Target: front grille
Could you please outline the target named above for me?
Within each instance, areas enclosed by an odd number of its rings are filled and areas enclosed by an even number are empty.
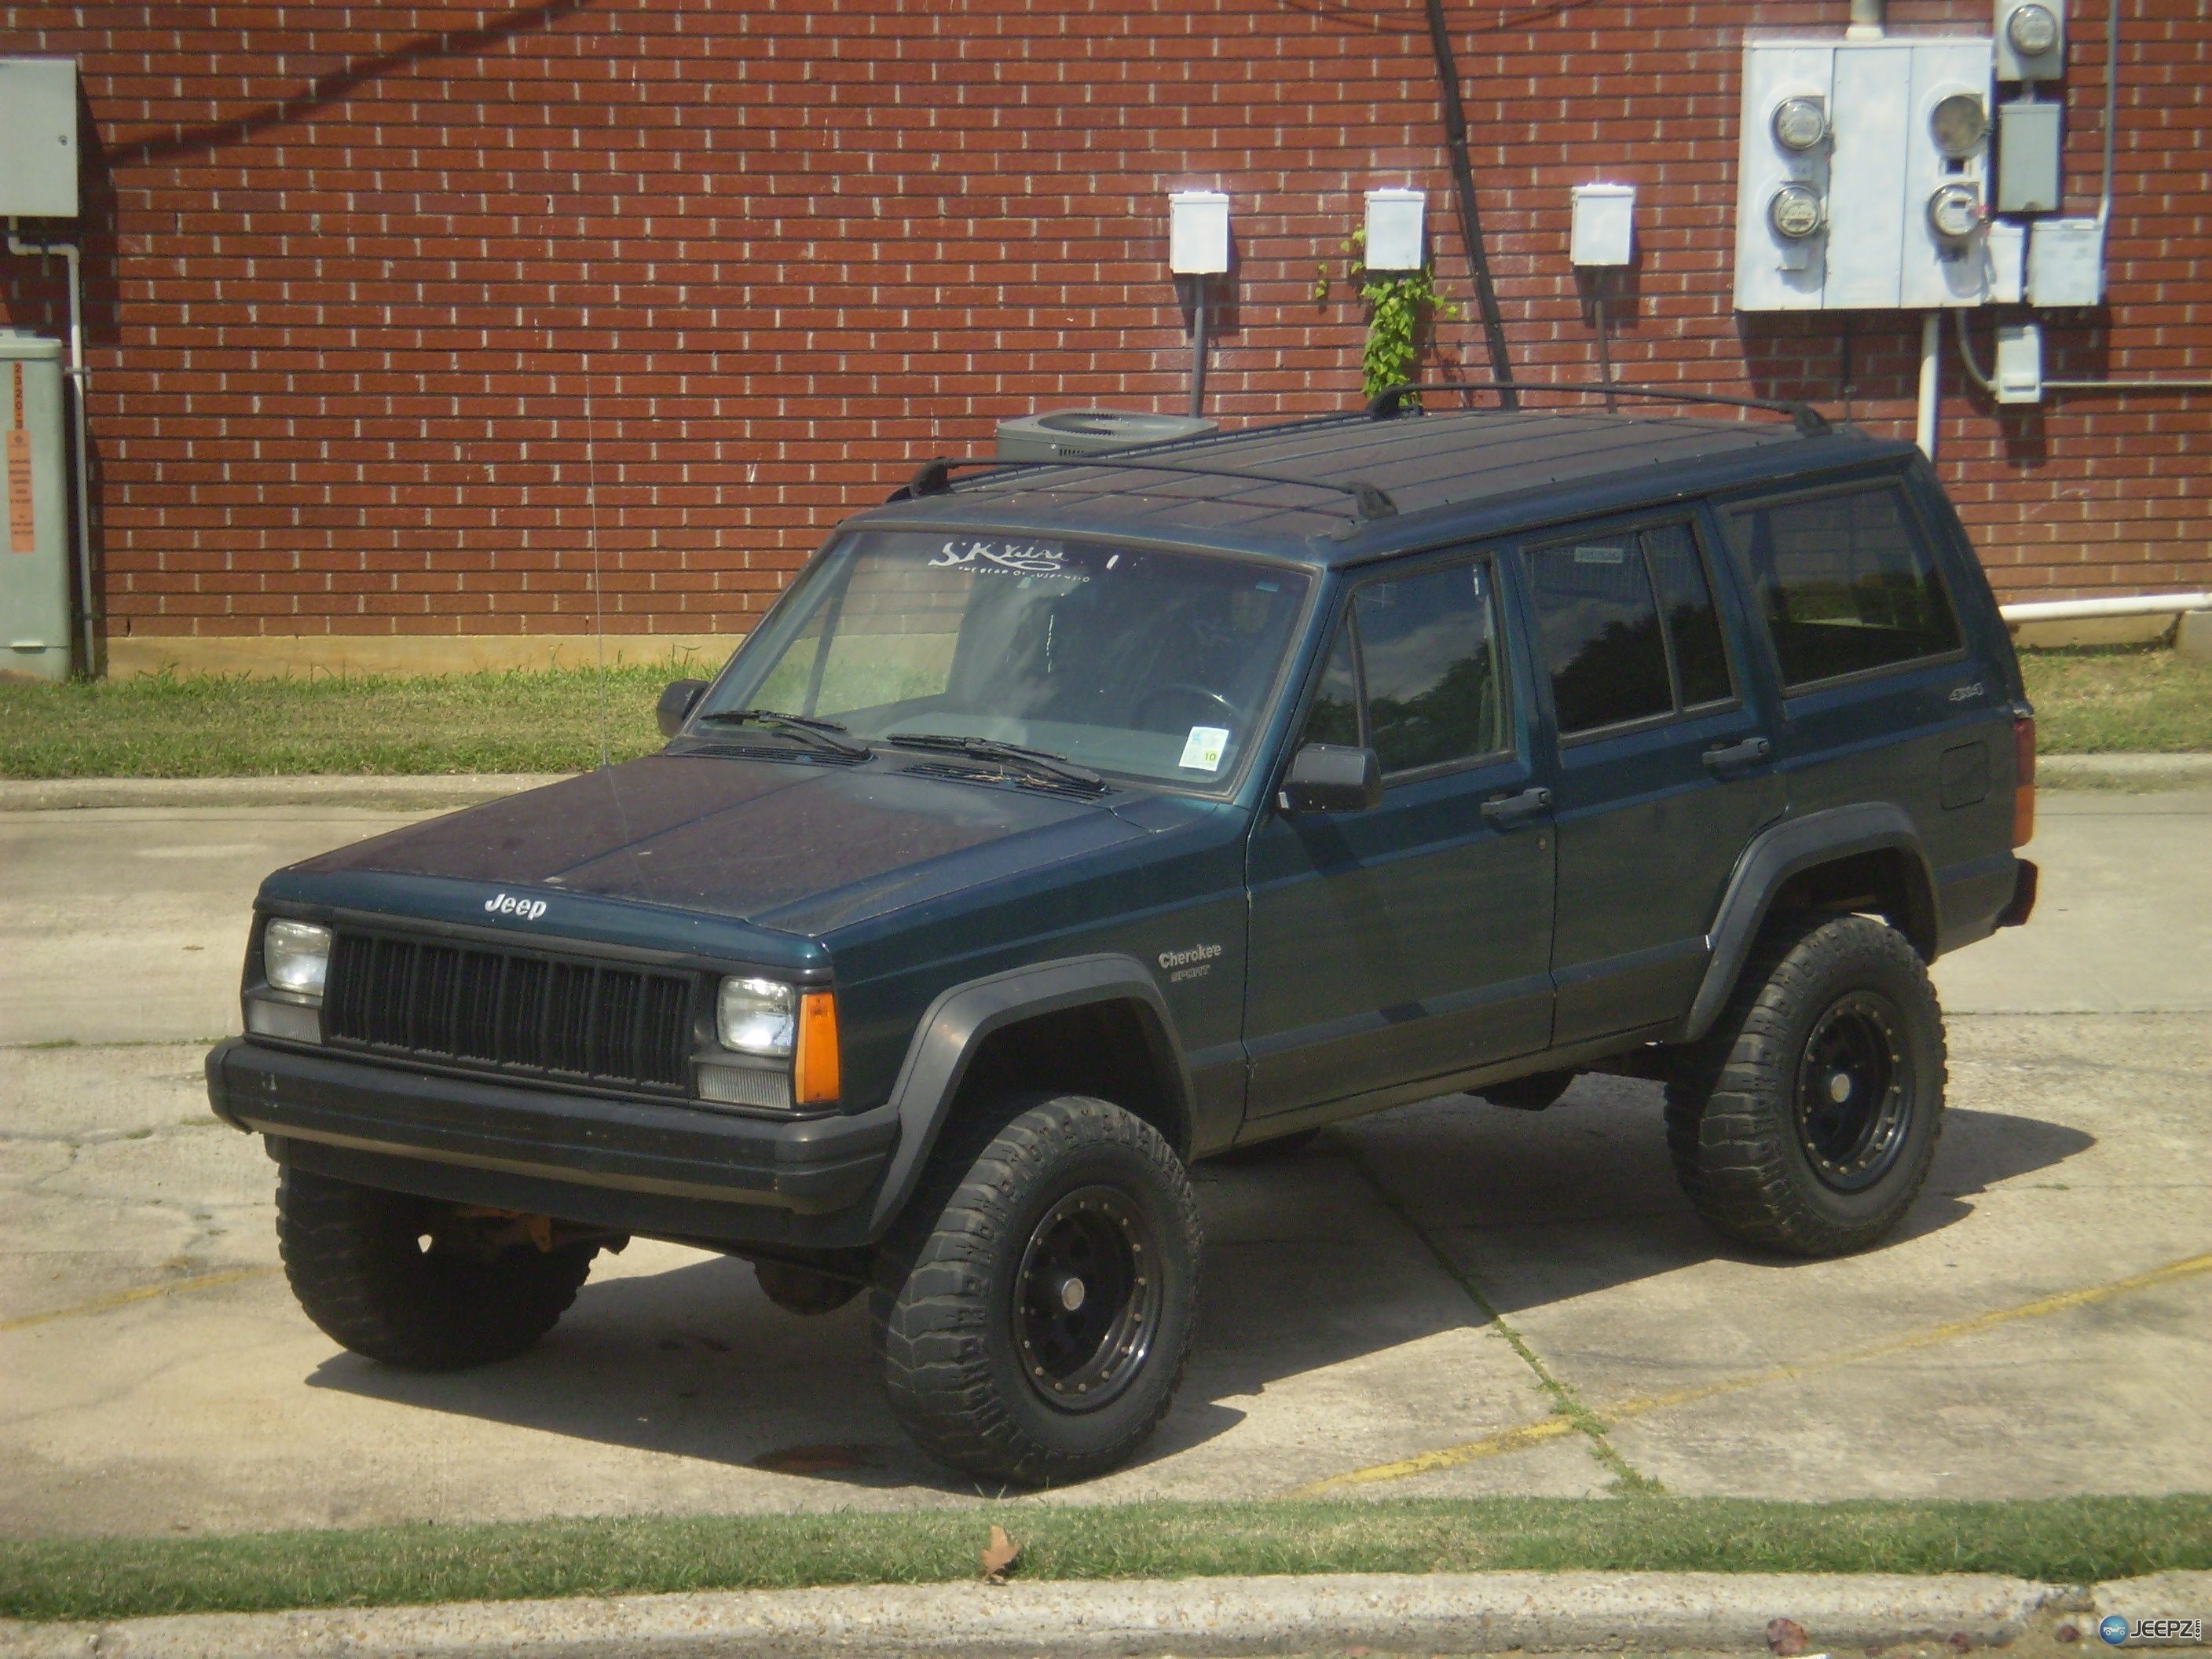
[[[407,938],[340,931],[334,942],[324,1003],[327,1042],[490,1070],[679,1093],[690,1092],[691,980],[680,974]]]

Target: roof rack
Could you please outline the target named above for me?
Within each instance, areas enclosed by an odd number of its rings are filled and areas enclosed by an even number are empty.
[[[1789,415],[1799,433],[1812,436],[1829,431],[1832,424],[1813,404],[1802,401],[1735,397],[1607,380],[1580,383],[1516,380],[1509,384],[1514,392],[1536,392],[1612,397],[1624,395],[1682,403],[1761,410]],[[1405,398],[1424,392],[1495,391],[1505,389],[1509,383],[1493,380],[1410,383],[1387,388],[1368,403],[1366,414],[1372,420],[1391,419],[1401,413]]]
[[[907,483],[887,499],[893,502],[942,495],[951,489],[953,471],[969,468],[1013,471],[1060,468],[1103,468],[1175,473],[1297,487],[1336,494],[1350,499],[1356,523],[1396,517],[1400,508],[1382,489],[1364,481],[1333,482],[1304,477],[1158,459],[1146,459],[1133,452],[1033,461],[1010,461],[996,458],[937,458],[923,463]]]

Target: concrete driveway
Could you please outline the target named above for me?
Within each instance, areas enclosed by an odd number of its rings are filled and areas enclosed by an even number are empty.
[[[1933,1178],[1901,1237],[1839,1262],[1791,1263],[1732,1250],[1704,1231],[1676,1192],[1661,1142],[1656,1087],[1589,1078],[1540,1116],[1445,1097],[1331,1133],[1310,1153],[1252,1168],[1200,1170],[1211,1248],[1203,1334],[1176,1410],[1141,1464],[1047,1502],[1332,1493],[1592,1493],[1646,1480],[1675,1492],[1802,1498],[2173,1492],[2212,1487],[2203,1377],[2212,1373],[2212,793],[2045,795],[2037,922],[1938,965],[1951,1021],[1951,1113]],[[206,1041],[235,1028],[235,981],[252,888],[269,867],[411,817],[329,806],[0,813],[0,1533],[188,1532],[573,1514],[875,1508],[967,1503],[979,1496],[908,1449],[879,1401],[860,1308],[807,1321],[774,1310],[741,1263],[645,1242],[602,1262],[569,1317],[538,1350],[480,1372],[428,1378],[383,1370],[337,1350],[296,1312],[274,1263],[270,1167],[255,1143],[210,1118],[198,1069]]]

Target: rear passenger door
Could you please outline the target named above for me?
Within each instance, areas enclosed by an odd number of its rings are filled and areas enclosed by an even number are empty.
[[[1766,720],[1730,640],[1745,637],[1735,592],[1720,580],[1697,516],[1685,514],[1599,523],[1520,549],[1540,670],[1552,716],[1559,867],[1553,965],[1558,998],[1553,1042],[1561,1047],[1678,1018],[1690,1006],[1707,960],[1707,931],[1736,860],[1753,833],[1784,811],[1785,793],[1774,764]]]
[[[1249,852],[1250,915],[1246,1029],[1253,1115],[1292,1111],[1539,1050],[1551,1026],[1550,942],[1553,851],[1546,799],[1534,781],[1526,690],[1511,670],[1492,559],[1464,554],[1370,577],[1352,590],[1297,741],[1366,746],[1376,750],[1385,781],[1382,804],[1366,812],[1291,815],[1271,801],[1255,826]]]
[[[1912,817],[1934,867],[1940,893],[1966,909],[2009,891],[2011,694],[2001,669],[1970,653],[1937,550],[1938,533],[1908,495],[1906,478],[1890,476],[1730,504],[1721,512],[1728,541],[1766,623],[1785,716],[1778,735],[1793,817],[1868,800],[1894,801]]]

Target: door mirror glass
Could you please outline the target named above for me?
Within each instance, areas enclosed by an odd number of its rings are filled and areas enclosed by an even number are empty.
[[[1357,812],[1379,806],[1382,799],[1381,768],[1376,750],[1368,748],[1310,742],[1297,750],[1279,793],[1280,805],[1288,812]]]
[[[656,708],[659,729],[663,738],[673,738],[680,730],[707,688],[708,682],[696,679],[682,679],[671,683],[662,692]]]

